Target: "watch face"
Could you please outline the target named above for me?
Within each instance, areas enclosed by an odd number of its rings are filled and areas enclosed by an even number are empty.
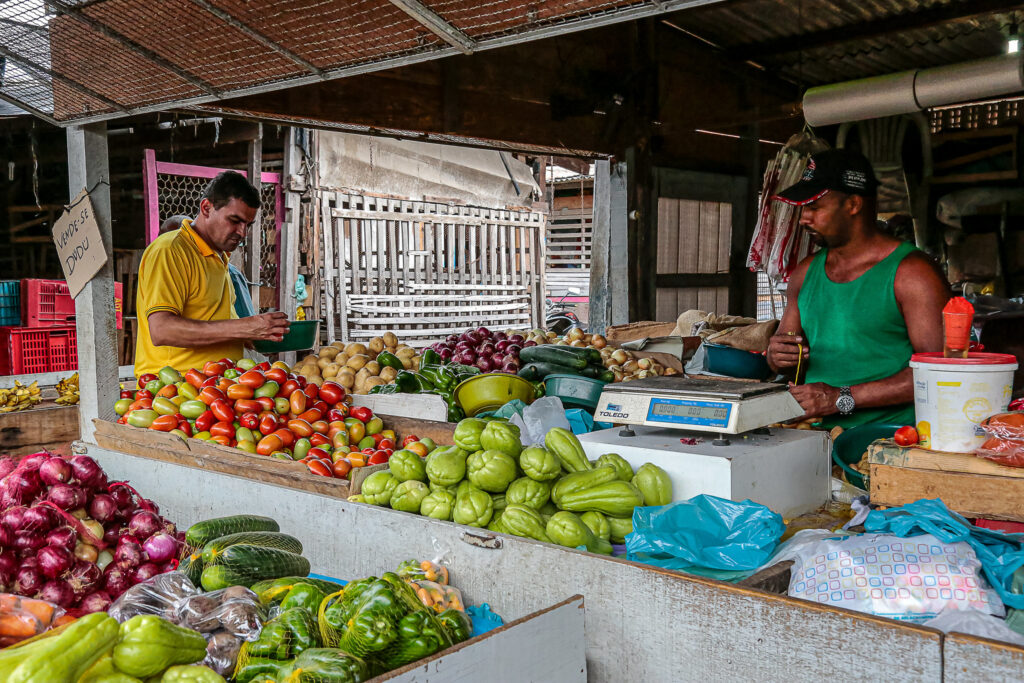
[[[852,396],[848,395],[842,395],[836,400],[836,405],[841,414],[848,414],[852,412],[855,406],[855,402]]]

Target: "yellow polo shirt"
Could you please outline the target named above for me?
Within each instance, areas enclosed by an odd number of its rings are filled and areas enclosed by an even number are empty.
[[[173,367],[183,374],[190,368],[201,369],[207,361],[223,358],[237,360],[243,356],[243,342],[235,342],[186,348],[154,345],[151,341],[148,318],[149,314],[160,311],[168,311],[190,319],[212,321],[238,318],[234,310],[234,292],[228,269],[228,255],[214,251],[192,228],[190,220],[184,220],[180,229],[161,235],[146,248],[140,263],[136,308],[138,315],[138,330],[134,368],[136,376],[157,371],[165,366]]]

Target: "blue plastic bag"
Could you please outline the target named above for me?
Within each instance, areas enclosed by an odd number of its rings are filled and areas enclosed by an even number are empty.
[[[572,432],[576,435],[585,434],[604,429],[609,429],[614,425],[607,423],[594,421],[593,415],[582,409],[570,409],[565,411],[566,416],[570,424]]]
[[[1012,591],[1015,572],[1024,565],[1024,534],[1012,534],[975,527],[960,515],[949,510],[940,499],[921,499],[900,507],[870,512],[864,526],[867,532],[889,533],[902,537],[924,534],[931,534],[943,542],[950,543],[964,541],[974,549],[986,577],[1006,606],[1024,610],[1024,595]]]
[[[481,635],[497,628],[503,625],[504,621],[502,617],[492,611],[488,603],[484,603],[480,605],[472,605],[467,607],[465,611],[471,620],[473,629],[470,637],[475,637]]]
[[[767,561],[776,548],[785,530],[782,517],[765,506],[749,500],[737,502],[709,495],[699,495],[688,500],[657,507],[636,507],[633,514],[633,532],[626,537],[627,559],[670,569],[681,570],[727,580],[751,573]]]

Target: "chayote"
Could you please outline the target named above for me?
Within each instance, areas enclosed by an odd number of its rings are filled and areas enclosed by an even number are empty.
[[[550,485],[546,482],[536,481],[528,477],[521,477],[510,484],[505,495],[509,504],[520,504],[535,510],[540,510],[550,499]]]
[[[501,451],[489,450],[483,452],[475,457],[467,469],[467,478],[474,487],[493,493],[500,493],[505,491],[517,475],[517,468],[514,458]]]
[[[480,436],[480,444],[482,449],[500,451],[513,458],[518,458],[522,450],[520,439],[520,429],[516,426],[502,421],[493,421],[488,423]]]
[[[460,421],[456,427],[453,437],[454,442],[457,447],[471,453],[481,449],[480,438],[487,424],[484,420],[476,418],[468,418]]]
[[[389,471],[383,470],[370,475],[362,482],[361,493],[366,503],[382,506],[389,506],[392,495],[399,482]]]
[[[426,473],[425,464],[422,458],[414,452],[403,449],[394,453],[388,461],[389,471],[401,482],[412,480],[423,482],[427,480]]]
[[[626,481],[631,481],[634,475],[631,465],[621,456],[615,453],[609,453],[600,456],[595,463],[595,467],[610,466],[616,471],[616,476],[619,480]]]
[[[522,451],[519,458],[519,465],[525,475],[530,478],[537,481],[549,481],[558,477],[561,472],[561,466],[557,457],[541,445],[534,445]]]
[[[390,504],[393,509],[406,512],[419,513],[420,508],[422,501],[429,493],[429,488],[422,482],[414,480],[408,480],[399,483],[395,487],[390,500]]]
[[[433,490],[421,500],[419,511],[421,515],[435,519],[446,520],[451,520],[456,500],[455,494],[445,490]]]
[[[489,493],[469,485],[457,496],[453,513],[453,522],[478,527],[486,527],[493,515],[493,502]]]
[[[672,502],[672,482],[667,473],[661,468],[651,463],[644,463],[637,471],[631,482],[643,494],[643,506],[663,506]]]
[[[466,452],[456,447],[438,448],[428,456],[425,466],[425,470],[427,477],[431,483],[443,486],[453,486],[462,481],[466,473]]]
[[[581,520],[592,532],[596,537],[607,541],[610,540],[611,529],[607,518],[600,512],[589,511],[583,513],[579,516]]]

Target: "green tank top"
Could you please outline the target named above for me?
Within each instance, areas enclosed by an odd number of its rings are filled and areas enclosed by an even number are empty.
[[[908,367],[913,350],[904,319],[896,300],[894,289],[895,276],[900,262],[917,247],[903,242],[893,252],[855,280],[847,283],[837,283],[830,280],[825,271],[827,249],[822,249],[811,261],[798,297],[798,305],[803,329],[811,351],[806,374],[805,383],[823,382],[834,387],[856,385],[889,377]],[[833,415],[824,420],[826,427],[839,426],[848,428],[867,423],[904,425],[914,423],[914,405],[910,403],[879,408],[857,409],[849,416]]]

